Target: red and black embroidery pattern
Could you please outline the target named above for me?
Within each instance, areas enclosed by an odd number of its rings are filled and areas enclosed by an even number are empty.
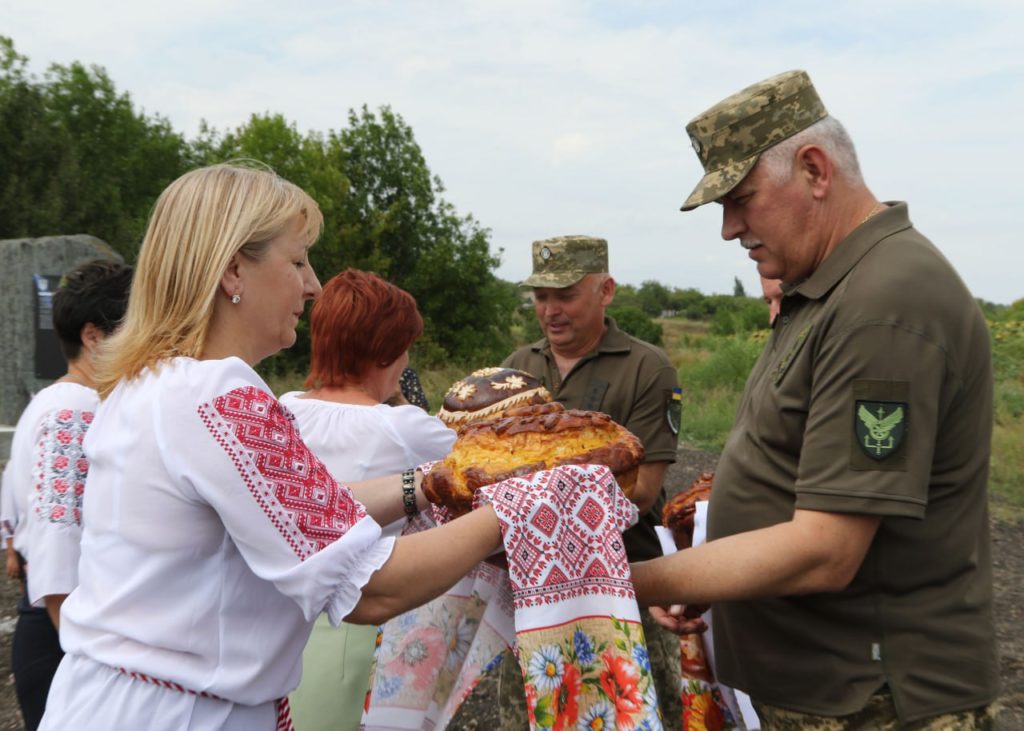
[[[366,514],[363,506],[354,499],[349,490],[335,481],[324,466],[309,450],[301,440],[292,415],[272,396],[254,387],[247,387],[234,390],[200,406],[197,411],[207,428],[231,458],[251,494],[300,559],[304,560],[341,537]]]
[[[81,509],[89,463],[83,453],[83,441],[86,433],[93,420],[93,413],[89,411],[62,409],[47,416],[43,423],[37,448],[34,479],[37,516],[48,522],[77,526],[81,525]]]
[[[538,473],[528,478],[516,478],[481,488],[477,493],[477,501],[492,504],[501,523],[516,609],[548,605],[589,594],[601,594],[624,598],[635,598],[620,532],[635,521],[635,508],[614,485],[614,478],[606,467],[564,466]]]

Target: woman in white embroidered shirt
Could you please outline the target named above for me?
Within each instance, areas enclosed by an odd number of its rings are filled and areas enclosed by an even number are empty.
[[[311,357],[308,391],[282,394],[280,402],[293,413],[305,442],[338,481],[347,482],[393,474],[424,462],[441,459],[451,450],[456,434],[437,418],[412,405],[387,406],[384,402],[399,391],[399,378],[408,363],[408,349],[423,331],[423,321],[412,295],[369,272],[348,269],[326,282],[310,313]],[[376,627],[344,624],[335,630],[321,614],[303,655],[303,673],[300,685],[290,697],[292,716],[300,731],[332,731],[358,728],[367,689],[376,637]],[[385,535],[397,535],[405,523],[403,519],[383,528]]]
[[[302,441],[292,421],[251,366],[295,341],[295,327],[306,302],[321,292],[306,255],[323,222],[315,202],[297,187],[264,170],[227,164],[191,171],[170,185],[157,200],[140,253],[126,316],[97,372],[98,391],[106,398],[85,441],[91,467],[86,490],[79,584],[61,608],[61,640],[66,653],[52,686],[42,729],[287,729],[285,696],[299,681],[302,649],[316,615],[325,610],[333,622],[377,623],[439,595],[500,544],[498,521],[489,506],[440,528],[397,540],[381,536],[381,526],[426,503],[418,486],[410,492],[410,476],[378,478],[350,488],[338,484]]]

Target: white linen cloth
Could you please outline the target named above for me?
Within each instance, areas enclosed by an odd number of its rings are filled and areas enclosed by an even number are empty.
[[[116,387],[100,408],[84,443],[90,467],[85,494],[80,583],[61,608],[61,641],[67,655],[56,677],[42,729],[180,729],[181,708],[197,704],[192,694],[226,704],[273,708],[299,681],[301,652],[316,616],[325,609],[335,624],[353,609],[367,580],[390,556],[394,540],[381,538],[379,526],[301,441],[290,413],[277,402],[259,376],[239,358],[203,361],[179,357]],[[159,687],[133,678],[121,693],[103,695],[114,675],[97,665],[157,680]],[[155,686],[160,704],[137,703],[137,696],[153,697]],[[75,693],[74,707],[55,701]],[[166,707],[166,717],[153,710]],[[200,715],[192,725],[202,727]]]

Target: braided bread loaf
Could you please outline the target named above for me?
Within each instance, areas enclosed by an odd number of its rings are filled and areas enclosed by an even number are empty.
[[[601,412],[567,410],[559,403],[553,402],[510,410],[501,418],[472,422],[462,427],[451,453],[424,478],[423,491],[430,501],[447,507],[455,514],[463,514],[471,509],[474,492],[482,486],[557,466],[569,464],[603,464],[611,469],[619,485],[628,497],[634,485],[638,467],[643,458],[643,448],[638,438]]]

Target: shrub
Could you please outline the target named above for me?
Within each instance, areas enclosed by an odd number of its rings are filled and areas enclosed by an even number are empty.
[[[710,327],[710,333],[716,335],[732,335],[760,330],[768,328],[769,310],[767,304],[762,300],[750,298],[733,298],[731,303],[727,303],[719,307],[713,316]]]
[[[663,327],[647,315],[643,310],[633,306],[621,307],[612,306],[607,309],[608,315],[614,318],[620,329],[629,334],[646,342],[659,346],[663,344]]]

